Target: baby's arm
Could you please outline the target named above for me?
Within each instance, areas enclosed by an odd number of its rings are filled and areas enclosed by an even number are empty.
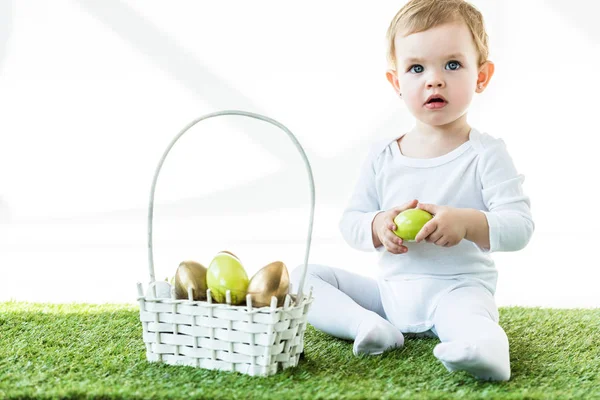
[[[339,228],[344,239],[350,246],[358,250],[369,251],[376,249],[373,236],[372,224],[376,215],[381,212],[376,187],[374,164],[375,153],[371,152],[362,166],[355,187],[348,204],[343,213],[339,224]]]
[[[530,199],[523,193],[522,184],[525,177],[518,173],[503,141],[498,139],[491,146],[483,149],[480,165],[483,201],[488,209],[482,211],[486,218],[489,228],[489,248],[483,249],[491,252],[500,251],[516,251],[525,247],[533,234],[534,226],[530,210]]]
[[[345,240],[350,246],[359,250],[368,251],[376,250],[381,251],[386,250],[394,254],[402,254],[407,252],[407,247],[403,245],[403,240],[392,233],[396,228],[393,220],[399,213],[409,208],[415,208],[417,200],[410,201],[386,211],[381,210],[376,185],[376,177],[374,161],[378,152],[379,146],[375,146],[361,168],[358,179],[348,205],[342,215],[339,225],[340,230]]]
[[[478,210],[469,208],[458,208],[433,204],[419,203],[418,208],[427,211],[435,217],[424,225],[415,238],[416,243],[425,240],[430,243],[445,247],[451,247],[456,245],[464,239],[471,241],[478,245],[482,249],[489,250],[489,228],[486,216]]]
[[[462,211],[464,218],[463,220],[465,225],[466,230],[465,239],[475,243],[481,248],[487,251],[490,249],[489,225],[486,216],[478,210],[472,209],[463,209]]]

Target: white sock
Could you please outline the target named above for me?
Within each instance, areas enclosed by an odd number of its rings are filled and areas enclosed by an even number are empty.
[[[401,332],[389,322],[374,312],[371,317],[362,320],[358,327],[356,337],[353,346],[353,353],[356,355],[362,354],[373,355],[378,355],[389,349],[403,346],[404,342],[404,338]]]
[[[477,378],[485,380],[508,381],[510,377],[510,360],[507,360],[508,354],[507,350],[494,345],[484,346],[462,342],[445,342],[437,345],[434,349],[434,356],[439,359],[449,371],[467,371]]]

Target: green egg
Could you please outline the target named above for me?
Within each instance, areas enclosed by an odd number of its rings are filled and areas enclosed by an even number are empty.
[[[227,289],[231,294],[231,304],[237,305],[245,302],[249,280],[246,272],[239,259],[234,255],[228,252],[219,252],[212,261],[207,271],[207,284],[215,301],[219,303],[225,303]]]
[[[427,222],[434,217],[427,211],[420,209],[409,209],[400,213],[394,218],[394,222],[397,228],[394,232],[397,236],[407,241],[414,241],[418,233]]]

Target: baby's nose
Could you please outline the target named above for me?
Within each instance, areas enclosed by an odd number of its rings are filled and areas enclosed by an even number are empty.
[[[444,81],[442,80],[432,80],[427,83],[428,88],[439,87],[444,87],[445,85]]]

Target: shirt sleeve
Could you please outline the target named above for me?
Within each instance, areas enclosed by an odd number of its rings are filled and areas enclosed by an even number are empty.
[[[340,231],[345,241],[353,248],[364,251],[372,251],[376,250],[372,237],[372,222],[376,215],[381,212],[379,199],[376,187],[376,174],[374,162],[376,158],[375,152],[371,151],[364,162],[360,170],[358,178],[348,203],[342,214],[339,224]]]
[[[530,210],[530,198],[524,194],[522,187],[524,176],[518,173],[503,141],[498,138],[494,143],[483,151],[483,155],[480,160],[482,191],[483,200],[487,209],[482,211],[488,220],[490,249],[480,249],[487,252],[507,252],[521,250],[527,245],[534,231],[534,224]]]

